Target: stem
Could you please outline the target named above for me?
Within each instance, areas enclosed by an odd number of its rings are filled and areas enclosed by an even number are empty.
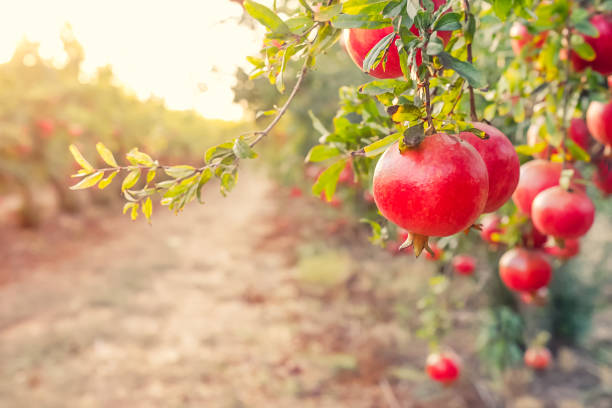
[[[478,117],[476,112],[474,91],[473,87],[469,84],[468,85],[470,105],[470,115],[472,121],[478,121]],[[464,7],[465,11],[465,16],[464,20],[467,25],[469,20],[470,10],[469,0],[463,0]],[[472,41],[466,44],[467,52],[467,60],[471,65],[473,61],[472,49]]]
[[[424,86],[425,92],[426,110],[427,118],[427,122],[429,126],[433,131],[434,132],[436,131],[433,123],[432,116],[431,105],[431,101],[429,85],[430,85],[429,78],[429,73],[427,73],[425,79]]]
[[[563,94],[563,100],[561,122],[561,147],[563,168],[566,167],[565,153],[567,133],[568,132],[567,123],[568,106],[571,93],[571,86],[569,83],[571,71],[571,27],[570,20],[568,17],[565,29],[566,51],[567,56],[566,60],[564,80],[565,86]]]

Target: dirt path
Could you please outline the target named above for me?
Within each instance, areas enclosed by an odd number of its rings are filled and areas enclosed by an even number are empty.
[[[230,198],[220,198],[217,192],[210,191],[207,206],[190,206],[179,218],[159,210],[151,228],[142,221],[125,229],[123,221],[117,222],[119,234],[75,257],[56,266],[50,271],[44,265],[33,271],[28,279],[0,287],[0,406],[9,408],[46,407],[289,407],[299,393],[292,388],[301,387],[292,378],[302,369],[290,360],[292,345],[290,315],[307,306],[296,303],[292,285],[285,283],[291,270],[286,267],[286,254],[266,252],[263,257],[254,254],[253,243],[270,229],[265,222],[276,210],[266,197],[271,185],[258,175],[242,179]],[[300,400],[300,406],[337,407],[333,402]]]

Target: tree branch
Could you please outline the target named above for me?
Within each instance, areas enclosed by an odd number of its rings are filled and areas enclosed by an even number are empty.
[[[478,117],[476,112],[474,91],[473,87],[469,84],[468,85],[470,105],[470,115],[472,121],[478,121]],[[472,48],[472,41],[466,42],[467,54],[467,60],[471,65],[473,61]],[[466,24],[468,24],[470,12],[469,0],[463,0],[464,7],[465,11],[465,16],[464,20]]]

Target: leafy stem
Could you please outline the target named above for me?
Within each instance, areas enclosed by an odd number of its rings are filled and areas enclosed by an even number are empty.
[[[468,83],[469,96],[470,104],[470,116],[472,121],[478,121],[478,118],[476,110],[475,101],[474,90],[471,84]],[[473,37],[470,35],[471,38],[466,38],[467,60],[471,65],[473,62],[472,45]],[[470,16],[471,14],[469,0],[463,0],[465,15],[464,22],[465,20],[466,25],[470,25]]]

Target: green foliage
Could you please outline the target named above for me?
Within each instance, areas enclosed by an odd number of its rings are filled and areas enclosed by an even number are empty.
[[[501,306],[488,311],[484,319],[478,340],[478,348],[485,364],[495,373],[499,373],[510,367],[517,365],[522,359],[522,343],[523,325],[520,316],[507,307]]]

